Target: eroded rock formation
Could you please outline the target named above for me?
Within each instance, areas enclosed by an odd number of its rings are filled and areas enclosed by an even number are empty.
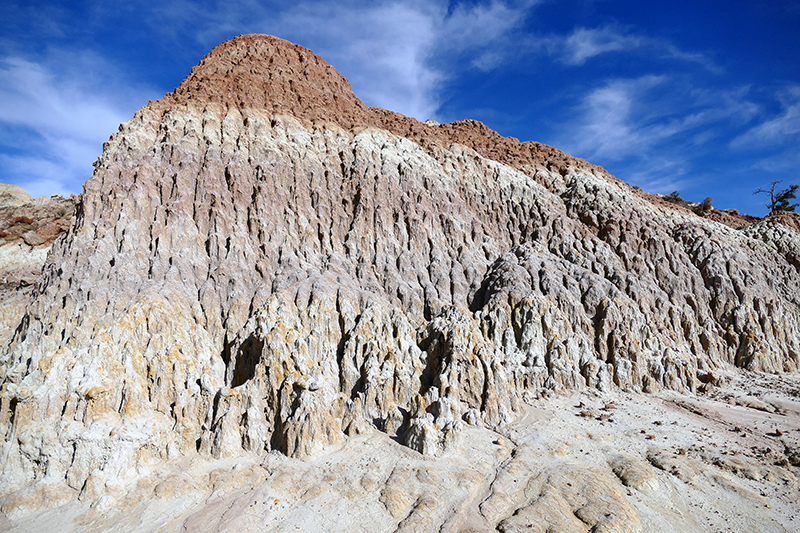
[[[277,450],[294,457],[314,455],[355,435],[381,430],[428,456],[438,456],[457,445],[467,426],[498,428],[510,422],[523,405],[546,391],[588,388],[654,392],[663,389],[690,392],[732,366],[767,372],[795,372],[800,362],[800,235],[789,227],[767,220],[740,231],[689,213],[656,205],[596,167],[544,145],[502,137],[478,123],[426,124],[360,103],[343,77],[310,51],[271,37],[246,35],[216,47],[174,92],[140,110],[110,138],[85,189],[68,233],[54,244],[29,306],[0,362],[0,426],[3,487],[64,480],[75,492],[101,494],[112,480],[135,478],[141,466],[197,453],[218,457]],[[505,531],[515,530],[528,513],[563,511],[573,519],[609,530],[639,530],[639,517],[614,494],[615,523],[600,515],[574,518],[575,508],[592,514],[595,488],[607,474],[586,470],[575,478],[587,500],[577,500],[546,479],[573,477],[570,464],[531,480],[532,503],[513,518],[497,515]],[[646,485],[650,475],[619,474]],[[631,462],[617,458],[616,469],[629,473]]]

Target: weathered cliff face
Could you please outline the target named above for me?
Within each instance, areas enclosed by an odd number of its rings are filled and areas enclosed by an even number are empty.
[[[468,426],[502,427],[526,403],[546,391],[584,388],[691,392],[732,366],[769,372],[794,372],[800,362],[800,236],[790,228],[767,220],[743,231],[652,204],[601,170],[547,146],[504,138],[471,121],[431,126],[362,104],[335,70],[309,51],[271,37],[247,36],[222,44],[209,54],[175,92],[142,109],[109,140],[84,191],[68,235],[55,243],[35,289],[35,298],[0,362],[0,426],[3,487],[62,479],[74,490],[92,494],[113,479],[131,479],[143,465],[197,453],[216,457],[273,450],[301,458],[356,435],[380,429],[426,455],[438,455],[457,443]]]

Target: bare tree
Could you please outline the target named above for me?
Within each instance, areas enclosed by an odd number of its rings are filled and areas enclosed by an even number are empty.
[[[754,194],[764,194],[768,196],[770,202],[765,204],[772,212],[780,211],[783,212],[794,212],[798,204],[790,204],[789,200],[797,198],[796,194],[800,186],[794,184],[783,190],[776,190],[776,186],[783,181],[778,180],[771,182],[769,187],[764,188],[760,188],[754,191]]]

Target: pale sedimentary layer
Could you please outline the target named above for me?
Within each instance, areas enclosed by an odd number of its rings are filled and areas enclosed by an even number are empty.
[[[63,483],[90,498],[160,462],[198,453],[218,458],[277,450],[296,458],[316,454],[353,436],[380,430],[430,457],[458,448],[470,426],[500,429],[543,391],[584,388],[691,392],[718,379],[720,369],[735,366],[757,371],[794,372],[800,360],[800,301],[798,297],[797,232],[765,222],[743,232],[647,202],[597,169],[560,153],[513,166],[489,159],[490,150],[476,141],[476,149],[433,134],[426,142],[398,135],[398,127],[326,122],[318,116],[298,118],[234,99],[192,98],[192,78],[174,95],[141,110],[107,143],[66,237],[55,242],[29,308],[0,363],[0,424],[3,491],[33,483]],[[578,506],[556,479],[574,475],[567,464],[530,485],[545,510]],[[636,486],[649,483],[625,457],[615,459],[614,469]],[[578,476],[582,494],[591,494],[604,473],[591,471]],[[638,517],[620,506],[618,516],[635,531]],[[375,113],[357,102],[358,116]],[[510,532],[517,522],[498,515]],[[574,515],[585,524],[603,517]]]

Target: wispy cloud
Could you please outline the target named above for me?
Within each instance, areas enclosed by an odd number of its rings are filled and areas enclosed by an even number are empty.
[[[116,91],[112,81],[99,79],[93,72],[110,72],[109,68],[102,60],[84,55],[66,67],[58,61],[38,62],[18,57],[7,57],[0,59],[0,118],[0,143],[4,148],[0,154],[0,171],[6,179],[24,187],[35,195],[64,194],[79,192],[83,182],[91,176],[91,163],[100,155],[102,144],[121,123],[128,119],[137,106],[125,102],[130,95]]]
[[[566,36],[551,36],[543,40],[543,47],[563,63],[574,66],[581,66],[588,60],[601,55],[614,52],[634,54],[647,53],[665,59],[670,59],[699,65],[712,72],[719,72],[720,68],[705,54],[698,52],[689,52],[682,50],[669,41],[637,33],[630,30],[613,25],[608,25],[594,28],[578,27]]]
[[[800,98],[800,86],[791,86],[780,91],[773,101],[766,102],[758,110],[754,125],[730,141],[730,147],[734,153],[746,154],[749,160],[747,170],[764,183],[774,180],[789,179],[796,183],[800,161]],[[777,99],[779,110],[771,113],[768,111],[774,104]]]
[[[783,91],[779,96],[781,111],[776,115],[766,117],[759,123],[732,141],[732,146],[736,148],[748,147],[760,147],[766,145],[779,146],[792,143],[795,149],[800,136],[800,86],[793,86]]]
[[[676,133],[676,125],[667,121],[653,107],[646,105],[650,91],[665,83],[666,79],[662,76],[646,76],[635,79],[625,79],[613,80],[591,91],[585,96],[578,109],[579,113],[573,140],[567,143],[583,157],[598,158],[614,161],[648,150],[653,144]]]
[[[66,79],[50,70],[42,64],[12,57],[0,61],[0,95],[4,103],[0,111],[0,120],[16,125],[31,128],[49,135],[83,141],[95,139],[98,133],[109,132],[109,127],[119,122],[119,117],[107,104],[88,97],[87,87],[81,87],[79,79]]]
[[[591,29],[577,28],[561,42],[560,51],[561,61],[571,65],[583,65],[587,59],[609,52],[632,50],[640,47],[644,41],[641,37],[622,33],[609,27]]]
[[[471,65],[484,71],[489,71],[501,65],[508,57],[507,53],[514,33],[530,14],[531,10],[539,2],[531,1],[513,6],[502,2],[495,1],[488,5],[478,4],[473,5],[457,4],[450,14],[440,18],[442,22],[437,44],[439,50],[473,54]]]
[[[349,78],[357,95],[369,104],[396,110],[424,120],[434,115],[438,106],[436,90],[443,77],[442,73],[428,65],[437,37],[439,19],[435,11],[412,5],[380,3],[353,11],[337,9],[332,3],[312,9],[307,3],[298,9],[283,13],[279,21],[264,20],[262,31],[275,33],[273,25],[280,25],[283,35],[290,34],[290,39],[312,48]]]
[[[351,78],[355,92],[368,104],[394,110],[420,119],[435,118],[440,104],[439,95],[442,84],[453,74],[452,67],[456,57],[467,56],[468,63],[482,71],[490,71],[505,60],[503,41],[511,30],[524,18],[527,7],[513,8],[502,2],[472,6],[458,5],[449,13],[445,2],[372,3],[353,12],[337,10],[328,14],[323,25],[319,19],[299,18],[290,12],[283,19],[295,21],[294,30],[300,41],[318,41],[321,53]]]
[[[707,156],[710,145],[720,139],[729,138],[729,129],[742,127],[757,115],[759,107],[748,100],[748,87],[721,90],[699,89],[692,86],[691,78],[662,75],[649,75],[631,79],[612,79],[588,91],[575,109],[575,118],[563,124],[557,138],[557,144],[573,154],[624,171],[619,177],[653,192],[670,192],[688,183],[689,176],[698,161]]]

